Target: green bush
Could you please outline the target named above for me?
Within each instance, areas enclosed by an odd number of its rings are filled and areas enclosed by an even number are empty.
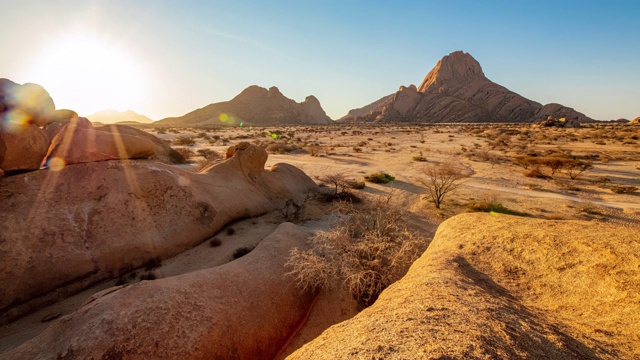
[[[366,180],[373,183],[380,184],[385,184],[395,180],[395,177],[392,176],[386,173],[385,173],[380,172],[376,173],[365,176],[365,180]]]

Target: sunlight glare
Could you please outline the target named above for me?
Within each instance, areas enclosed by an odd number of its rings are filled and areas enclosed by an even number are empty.
[[[104,109],[125,110],[135,108],[140,102],[144,96],[142,68],[133,56],[123,48],[111,42],[81,34],[74,34],[52,40],[49,46],[45,48],[37,59],[34,68],[30,73],[35,75],[33,81],[45,87],[54,100],[57,108],[69,108],[76,111],[82,116]]]

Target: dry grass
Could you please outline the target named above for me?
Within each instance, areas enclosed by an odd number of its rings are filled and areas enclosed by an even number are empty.
[[[419,235],[408,230],[406,221],[407,215],[403,209],[392,201],[390,196],[384,197],[369,197],[360,207],[348,202],[343,202],[338,205],[338,211],[346,216],[338,225],[329,231],[319,232],[310,239],[311,249],[306,251],[293,250],[287,265],[290,269],[289,275],[295,278],[301,288],[324,289],[337,280],[345,286],[362,308],[372,305],[383,290],[402,276],[424,248],[426,243]]]

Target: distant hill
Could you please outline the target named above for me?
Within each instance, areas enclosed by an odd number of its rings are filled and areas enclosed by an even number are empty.
[[[572,124],[594,121],[583,114],[559,104],[548,104],[544,106],[537,102],[525,98],[486,78],[480,65],[470,54],[460,51],[456,51],[442,58],[424,79],[419,87],[412,85],[408,87],[401,86],[397,92],[359,109],[352,110],[340,121],[349,122],[383,122],[456,123],[496,122],[518,122],[527,123],[543,120],[550,116],[557,118],[565,118]]]
[[[131,123],[135,122],[136,123],[148,124],[153,122],[153,120],[143,115],[137,113],[131,110],[121,112],[114,110],[104,110],[95,113],[86,117],[92,122],[97,122],[105,124],[111,124],[124,122]]]
[[[214,103],[193,111],[182,116],[163,119],[153,124],[161,126],[195,126],[228,125],[243,123],[247,125],[308,125],[312,124],[325,125],[333,123],[322,108],[318,99],[313,96],[308,96],[301,104],[284,96],[276,86],[268,89],[253,85],[244,90],[230,101]]]

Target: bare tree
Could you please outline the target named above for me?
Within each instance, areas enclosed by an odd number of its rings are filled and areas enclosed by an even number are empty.
[[[440,209],[442,203],[447,195],[459,187],[463,179],[467,178],[468,176],[463,170],[448,163],[444,163],[440,164],[427,166],[423,171],[426,176],[426,178],[420,181],[427,189],[429,197],[433,202],[436,208]]]
[[[329,184],[334,187],[334,195],[339,195],[340,193],[344,193],[346,189],[349,185],[349,181],[341,174],[332,174],[317,178],[322,182]]]

